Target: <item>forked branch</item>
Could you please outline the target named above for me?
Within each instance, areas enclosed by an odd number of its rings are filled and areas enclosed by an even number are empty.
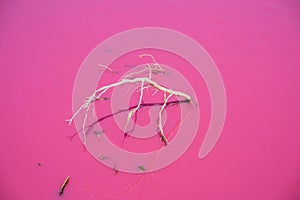
[[[132,118],[140,108],[142,104],[143,94],[144,96],[144,89],[150,86],[154,88],[158,91],[164,92],[164,100],[158,115],[158,127],[161,138],[165,145],[169,144],[168,143],[167,139],[164,134],[162,122],[162,114],[170,98],[173,96],[183,97],[187,103],[191,101],[191,97],[183,92],[170,89],[163,86],[152,80],[152,74],[165,73],[163,69],[156,61],[152,55],[148,54],[144,54],[139,57],[144,57],[146,56],[151,57],[154,63],[153,67],[149,64],[142,70],[126,75],[122,80],[109,85],[103,86],[93,92],[84,102],[69,120],[65,120],[69,122],[69,126],[73,122],[74,118],[78,115],[80,111],[85,110],[85,114],[82,126],[83,136],[83,142],[86,143],[86,131],[85,133],[86,121],[88,116],[88,112],[91,105],[97,101],[105,100],[102,96],[106,93],[108,89],[122,85],[126,84],[141,83],[140,90],[140,94],[139,101],[136,107],[129,110],[126,123],[124,127],[124,133],[128,132],[127,131],[127,127],[129,123]],[[147,77],[134,77],[134,75],[139,74],[145,72],[149,73]],[[109,67],[104,67],[107,69],[111,70]]]

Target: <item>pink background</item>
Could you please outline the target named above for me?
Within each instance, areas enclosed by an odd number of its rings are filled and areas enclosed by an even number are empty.
[[[224,130],[219,141],[211,153],[203,160],[198,159],[197,154],[205,133],[205,126],[200,128],[198,135],[190,148],[179,160],[165,169],[146,176],[134,189],[119,199],[242,199],[295,200],[300,199],[300,133],[299,129],[300,95],[299,73],[300,33],[300,5],[298,1],[239,1],[212,1],[208,2],[192,1],[111,1],[107,2],[93,1],[12,1],[2,0],[0,4],[0,65],[2,69],[1,76],[1,129],[0,160],[0,199],[110,199],[106,194],[118,195],[142,176],[122,173],[115,175],[113,171],[101,164],[84,150],[78,137],[70,142],[67,138],[75,131],[74,126],[68,127],[64,120],[71,116],[72,90],[75,77],[80,65],[89,52],[99,43],[113,34],[136,27],[155,26],[173,29],[184,33],[193,38],[205,48],[215,61],[223,77],[227,93],[227,116]],[[58,197],[58,189],[67,175],[72,177],[62,197]],[[197,80],[193,80],[191,84],[197,84]],[[37,162],[43,163],[39,168]]]

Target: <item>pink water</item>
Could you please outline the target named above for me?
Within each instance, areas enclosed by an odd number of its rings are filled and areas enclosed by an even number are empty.
[[[109,199],[108,195],[118,195],[142,176],[123,173],[115,175],[113,171],[100,163],[84,150],[78,137],[70,141],[66,138],[75,132],[75,126],[66,126],[65,119],[72,115],[72,91],[76,73],[87,54],[100,42],[116,33],[136,27],[153,26],[169,28],[179,31],[193,38],[203,46],[215,61],[223,77],[227,94],[227,116],[225,126],[220,139],[211,153],[201,161],[197,158],[199,147],[202,143],[206,127],[201,127],[197,137],[186,153],[177,161],[169,167],[146,176],[135,188],[119,199],[232,199],[241,199],[296,200],[300,199],[300,130],[299,126],[300,100],[299,58],[300,48],[300,4],[297,0],[253,1],[236,0],[230,1],[217,0],[208,2],[192,1],[90,1],[17,1],[0,1],[0,65],[2,69],[1,78],[1,135],[0,156],[1,160],[0,171],[0,199]],[[58,189],[67,175],[72,176],[62,197],[58,196]]]

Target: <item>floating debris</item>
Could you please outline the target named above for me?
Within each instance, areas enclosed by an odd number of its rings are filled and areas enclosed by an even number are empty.
[[[115,175],[117,175],[119,171],[115,165],[113,168],[115,172]]]
[[[97,157],[101,160],[105,160],[109,158],[106,156],[100,155]]]
[[[97,137],[99,141],[101,136],[104,132],[105,131],[94,131],[94,133]]]
[[[67,176],[62,185],[59,191],[59,193],[60,197],[63,193],[65,188],[69,181],[70,177],[71,176]]]
[[[139,171],[144,172],[146,171],[145,167],[143,166],[139,166],[138,169]]]

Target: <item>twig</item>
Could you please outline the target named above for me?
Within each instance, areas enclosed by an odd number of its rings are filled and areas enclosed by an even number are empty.
[[[63,193],[65,188],[69,181],[70,177],[71,176],[67,176],[62,185],[60,188],[59,193],[60,197]]]

